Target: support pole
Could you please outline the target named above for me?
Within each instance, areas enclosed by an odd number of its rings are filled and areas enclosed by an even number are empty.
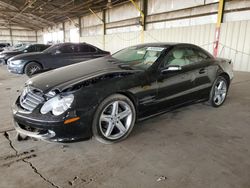
[[[10,35],[11,43],[12,47],[13,45],[13,38],[12,29],[10,25],[9,26]]]
[[[103,10],[102,15],[103,18],[102,18],[98,15],[90,8],[89,7],[89,11],[103,23],[103,48],[105,51],[105,42],[106,28],[106,19],[105,16],[106,18],[105,10]]]
[[[65,23],[63,21],[62,25],[63,33],[63,42],[66,42],[65,35],[66,37],[65,30]]]
[[[78,18],[79,32],[79,37],[82,37],[82,32],[81,21],[81,17]]]
[[[218,53],[219,44],[220,34],[221,23],[223,22],[223,16],[224,12],[225,0],[219,0],[218,12],[217,17],[217,21],[215,35],[215,39],[213,53],[214,56],[217,57]]]
[[[143,21],[143,30],[146,31],[146,21],[148,9],[148,0],[143,0],[143,14],[144,12]]]
[[[38,43],[38,39],[37,30],[35,31],[36,39],[36,43]]]
[[[140,22],[142,27],[141,32],[141,43],[144,43],[144,31],[146,27],[145,21],[146,23],[145,18],[146,18],[144,12],[145,12],[147,12],[147,10],[146,10],[147,8],[145,8],[147,4],[147,0],[145,0],[143,1],[144,13],[140,8],[137,3],[133,0],[130,0],[130,1],[134,6],[140,13],[141,18]]]
[[[106,50],[105,47],[106,49],[106,44],[105,46],[106,40],[105,42],[106,36],[106,10],[104,9],[102,13],[103,13],[103,49]]]

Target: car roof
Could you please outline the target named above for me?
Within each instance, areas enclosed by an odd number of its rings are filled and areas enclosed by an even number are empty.
[[[192,46],[197,47],[196,45],[189,43],[184,43],[168,42],[157,42],[159,43],[153,42],[155,43],[145,43],[137,45],[134,46],[141,47],[153,47],[151,46],[156,47],[163,47],[178,46]]]
[[[46,44],[42,44],[38,43],[39,44],[31,44],[29,45],[36,46],[34,45],[39,45],[48,46]]]
[[[80,44],[85,44],[90,45],[90,44],[83,42],[78,43],[70,42],[66,42],[64,43],[58,43],[58,45],[66,45],[71,44],[75,45]]]

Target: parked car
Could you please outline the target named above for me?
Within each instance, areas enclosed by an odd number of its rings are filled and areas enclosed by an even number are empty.
[[[49,46],[50,48],[50,45],[38,44],[30,44],[26,46],[23,46],[25,47],[18,49],[20,50],[8,51],[4,51],[0,53],[0,61],[4,62],[6,65],[9,58],[10,60],[10,58],[20,54],[34,52],[40,52],[48,48]]]
[[[0,43],[0,52],[2,52],[6,46],[7,47],[11,45],[8,43]]]
[[[31,43],[18,43],[12,46],[10,46],[4,47],[4,51],[11,51],[20,50],[24,48]]]
[[[125,139],[131,132],[136,121],[151,117],[192,102],[208,100],[212,107],[218,107],[222,105],[226,98],[233,75],[231,65],[231,61],[219,58],[215,58],[208,52],[197,46],[189,44],[157,43],[151,43],[130,47],[122,50],[112,55],[46,72],[32,78],[26,82],[23,92],[17,99],[13,109],[14,123],[17,132],[21,134],[36,138],[54,141],[67,141],[85,138],[89,138],[93,135],[100,141],[104,143],[113,143]]]
[[[8,64],[8,70],[13,73],[21,74],[25,74],[28,76],[32,76],[36,72],[43,70],[49,70],[84,61],[104,56],[110,54],[110,52],[104,51],[96,47],[86,43],[62,43],[54,45],[47,49],[42,52],[32,53],[19,55],[9,59]]]

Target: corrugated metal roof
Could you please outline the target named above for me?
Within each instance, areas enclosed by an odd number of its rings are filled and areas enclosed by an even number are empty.
[[[10,25],[16,26],[20,26],[37,30],[46,27],[54,25],[56,23],[61,22],[66,20],[84,15],[90,13],[89,8],[95,11],[100,11],[109,7],[110,9],[110,5],[108,5],[108,0],[43,0],[45,1],[39,0],[0,0],[0,26],[10,27]],[[128,0],[111,0],[111,7],[119,4],[128,2]]]

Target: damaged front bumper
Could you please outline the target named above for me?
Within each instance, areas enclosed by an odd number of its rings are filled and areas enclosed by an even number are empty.
[[[89,118],[85,116],[79,120],[68,124],[64,124],[64,121],[68,118],[72,118],[77,114],[74,110],[69,112],[62,116],[44,115],[39,112],[39,110],[35,110],[31,113],[25,113],[19,106],[15,105],[12,108],[13,113],[14,125],[15,129],[19,134],[38,139],[50,141],[65,142],[73,141],[77,140],[88,139],[92,136],[91,125]],[[78,116],[83,117],[79,114],[78,112]]]
[[[21,127],[15,120],[14,122],[14,126],[17,132],[23,135],[34,138],[39,139],[48,140],[52,138],[56,135],[54,131],[50,130],[44,131],[37,129],[29,130],[26,126],[26,129]]]

